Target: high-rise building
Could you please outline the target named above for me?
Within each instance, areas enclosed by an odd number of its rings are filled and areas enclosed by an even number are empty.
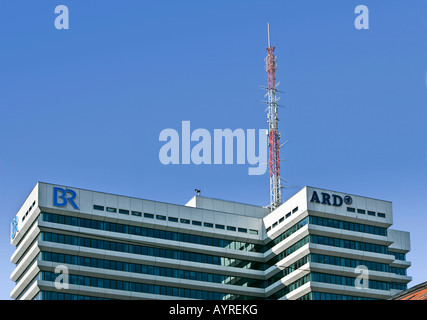
[[[267,208],[195,195],[185,206],[38,182],[11,223],[11,244],[17,247],[10,260],[17,265],[10,277],[16,284],[10,295],[14,299],[286,299],[292,300],[345,299],[387,299],[406,289],[411,279],[406,273],[410,263],[405,258],[410,249],[409,233],[391,229],[393,218],[391,202],[306,186],[272,212]]]

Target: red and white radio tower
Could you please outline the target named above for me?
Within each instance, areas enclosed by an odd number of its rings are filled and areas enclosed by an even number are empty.
[[[282,204],[281,189],[280,164],[280,158],[279,154],[280,146],[280,134],[278,130],[278,98],[276,97],[277,89],[275,74],[277,66],[277,59],[274,53],[275,47],[272,47],[270,43],[270,28],[268,23],[268,40],[267,57],[265,58],[266,64],[266,70],[268,74],[268,85],[267,89],[268,101],[268,120],[267,120],[269,127],[268,132],[269,154],[270,180],[270,208],[272,212]]]

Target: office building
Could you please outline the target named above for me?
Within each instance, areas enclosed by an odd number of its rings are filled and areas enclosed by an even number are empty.
[[[335,300],[370,299],[387,299],[406,289],[411,279],[406,272],[411,263],[405,260],[410,248],[409,233],[392,229],[393,215],[391,202],[310,187],[303,188],[273,211],[263,207],[216,199],[195,195],[185,206],[38,182],[11,223],[11,244],[17,248],[10,259],[16,266],[10,277],[16,284],[10,295],[14,299],[200,299],[231,300],[236,299]]]

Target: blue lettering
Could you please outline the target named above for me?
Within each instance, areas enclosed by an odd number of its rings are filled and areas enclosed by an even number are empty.
[[[54,187],[54,206],[65,207],[69,202],[73,207],[74,209],[79,210],[79,209],[74,200],[76,198],[76,194],[74,190],[69,189],[65,189],[57,187]],[[67,193],[71,195],[71,197],[67,197]],[[62,201],[60,202],[57,200],[61,199]],[[60,194],[57,193],[60,192]]]

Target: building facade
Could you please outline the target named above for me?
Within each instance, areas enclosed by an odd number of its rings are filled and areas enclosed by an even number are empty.
[[[55,299],[182,299],[248,300],[253,299],[326,300],[387,299],[406,289],[411,279],[406,272],[411,263],[405,260],[410,248],[409,233],[391,229],[393,221],[391,202],[309,187],[305,187],[272,212],[267,208],[204,197],[196,195],[184,206],[38,182],[11,223],[11,244],[17,248],[10,259],[16,266],[10,277],[15,286],[10,295],[13,299],[50,300]]]

